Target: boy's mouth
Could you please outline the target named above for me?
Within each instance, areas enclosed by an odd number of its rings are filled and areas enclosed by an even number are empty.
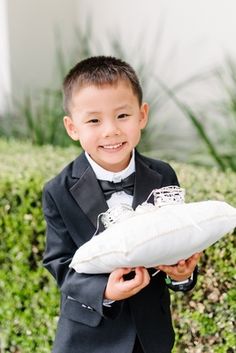
[[[104,149],[109,150],[116,150],[122,147],[125,143],[126,142],[121,142],[123,143],[111,144],[100,146]]]

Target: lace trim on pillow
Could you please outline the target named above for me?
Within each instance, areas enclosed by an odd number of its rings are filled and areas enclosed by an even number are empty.
[[[93,236],[97,235],[97,233],[99,229],[99,222],[101,221],[105,228],[107,228],[113,224],[116,223],[120,222],[122,220],[129,218],[133,215],[134,215],[134,211],[132,207],[130,205],[126,204],[121,204],[121,205],[113,207],[109,209],[105,212],[104,213],[100,213],[97,218],[97,225],[96,230]]]
[[[126,204],[122,204],[120,205],[109,209],[104,213],[102,214],[101,219],[102,222],[105,228],[107,228],[111,225],[115,223],[117,223],[125,219],[129,218],[133,216],[134,211],[131,206],[130,206]]]
[[[98,215],[97,222],[97,227],[96,231],[94,235],[96,235],[98,231],[99,227],[99,221],[101,221],[105,228],[107,228],[114,224],[131,217],[138,213],[142,213],[146,212],[151,211],[155,208],[163,207],[167,205],[180,204],[184,203],[185,199],[185,189],[181,188],[177,186],[168,186],[158,189],[154,189],[149,195],[146,201],[137,207],[136,211],[133,210],[132,207],[126,204],[122,204],[118,206],[113,207],[109,209],[105,212]],[[154,198],[154,205],[150,202],[148,202],[152,194]]]
[[[185,202],[185,189],[181,188],[177,186],[167,186],[159,189],[154,189],[149,195],[147,199],[144,203],[148,203],[148,201],[153,194],[154,198],[154,205],[158,207],[161,207],[167,205],[177,204],[181,204]]]

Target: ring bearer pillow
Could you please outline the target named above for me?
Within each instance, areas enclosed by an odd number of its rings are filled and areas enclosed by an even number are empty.
[[[148,268],[160,265],[169,265],[176,264],[179,260],[188,258],[195,253],[203,251],[236,227],[236,209],[225,202],[219,201],[208,201],[184,203],[184,190],[176,186],[170,186],[159,189],[154,189],[146,201],[134,210],[128,204],[112,208],[100,215],[105,228],[103,232],[93,237],[76,251],[70,265],[77,273],[109,273],[119,267],[130,267],[143,266]],[[147,202],[152,194],[154,198],[154,204]]]

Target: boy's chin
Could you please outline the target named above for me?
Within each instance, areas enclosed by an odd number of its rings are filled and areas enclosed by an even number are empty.
[[[128,165],[130,161],[130,158],[128,158],[124,160],[115,161],[114,159],[111,161],[104,161],[101,163],[97,163],[99,164],[105,169],[109,171],[116,172],[118,172],[124,170]]]

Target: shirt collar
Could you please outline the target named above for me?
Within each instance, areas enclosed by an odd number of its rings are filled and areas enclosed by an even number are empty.
[[[112,172],[107,170],[103,168],[99,165],[91,158],[87,152],[85,152],[85,155],[93,170],[98,180],[104,180],[114,182],[119,182],[123,179],[124,179],[130,175],[134,172],[135,172],[135,154],[133,149],[132,154],[132,156],[128,166],[123,170],[118,172]]]

